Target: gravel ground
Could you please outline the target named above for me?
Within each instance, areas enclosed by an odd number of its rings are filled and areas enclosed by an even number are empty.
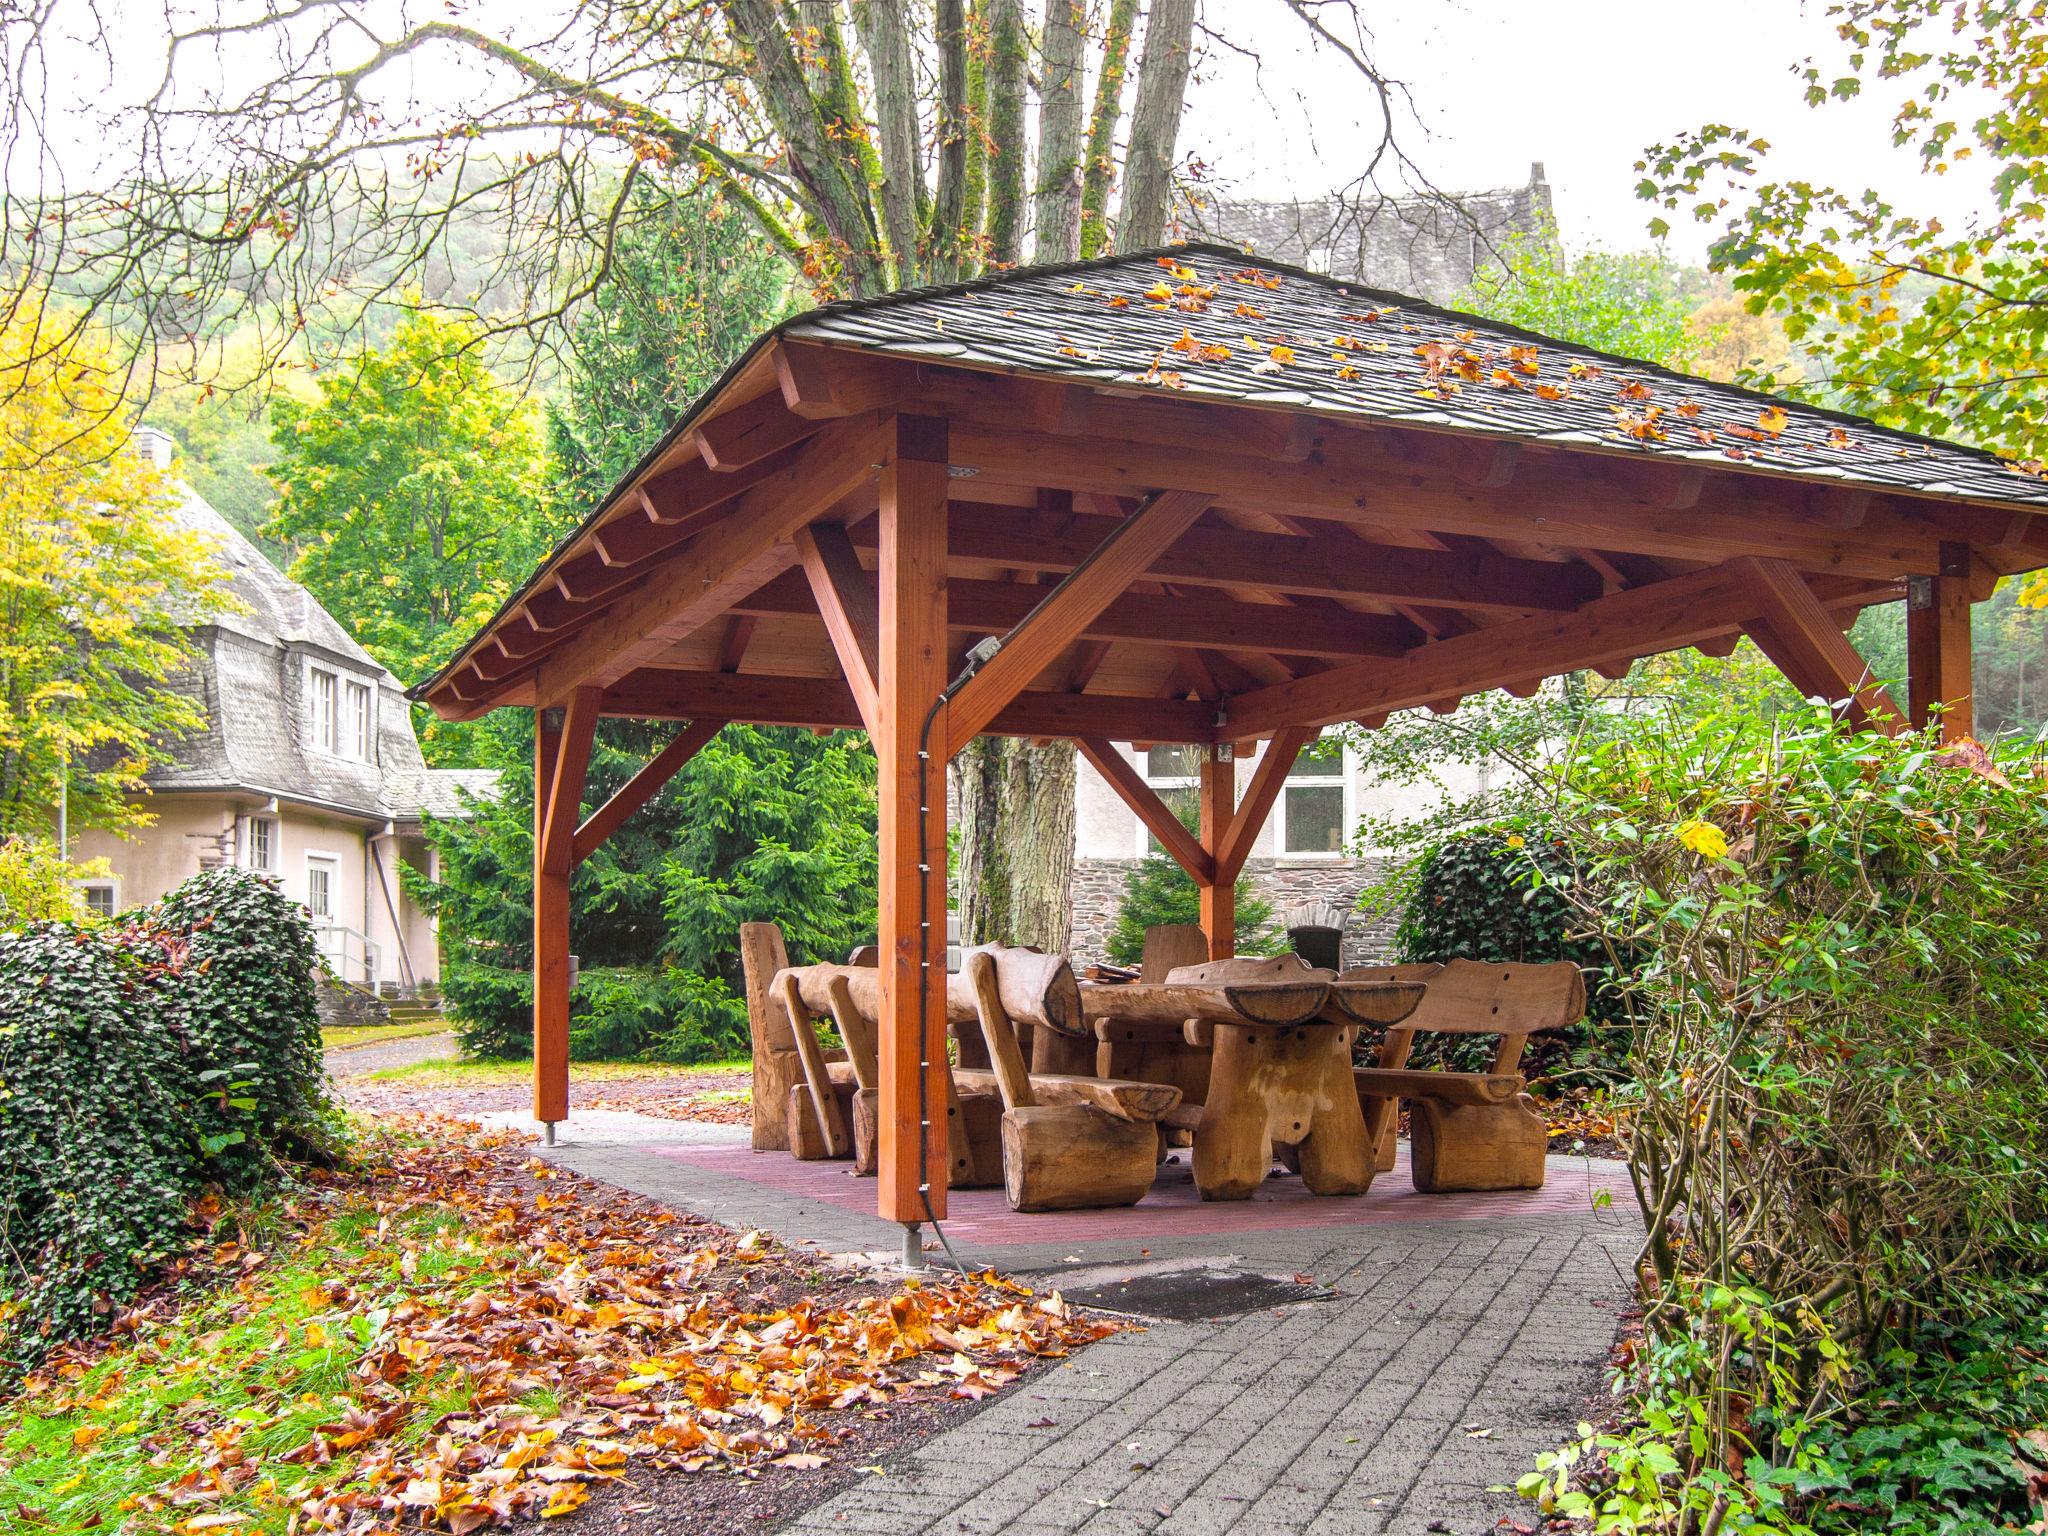
[[[385,1042],[370,1042],[325,1053],[325,1062],[329,1075],[339,1081],[386,1069],[455,1056],[459,1051],[456,1034],[449,1032],[421,1035]]]
[[[364,1075],[385,1068],[457,1055],[454,1036],[446,1035],[327,1053],[328,1069],[350,1109],[373,1114],[427,1113],[469,1118],[523,1111],[532,1104],[531,1088],[521,1080],[473,1086],[429,1081],[371,1082]],[[733,1125],[750,1123],[749,1071],[712,1072],[651,1067],[643,1074],[578,1079],[572,1066],[570,1094],[571,1111],[621,1111],[668,1120]],[[413,1056],[400,1054],[409,1046],[428,1047]],[[374,1053],[382,1059],[359,1065],[358,1059]]]

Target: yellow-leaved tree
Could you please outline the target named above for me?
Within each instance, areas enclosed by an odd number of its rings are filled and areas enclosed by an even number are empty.
[[[226,606],[228,597],[214,542],[175,521],[176,490],[151,461],[131,451],[115,349],[107,339],[56,305],[22,303],[0,327],[0,834],[48,835],[64,796],[73,826],[133,826],[150,819],[135,796],[149,767],[204,718],[199,704],[173,685],[191,648],[190,627]]]

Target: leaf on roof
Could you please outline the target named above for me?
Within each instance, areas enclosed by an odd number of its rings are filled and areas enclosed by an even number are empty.
[[[1651,399],[1652,391],[1648,385],[1640,381],[1631,380],[1618,387],[1617,397],[1624,401],[1641,401]]]
[[[1570,398],[1570,390],[1566,387],[1548,383],[1542,383],[1535,386],[1534,392],[1541,399],[1548,401],[1555,401]]]
[[[1789,413],[1781,406],[1772,405],[1762,410],[1758,417],[1758,426],[1768,435],[1775,437],[1784,431],[1789,421]]]

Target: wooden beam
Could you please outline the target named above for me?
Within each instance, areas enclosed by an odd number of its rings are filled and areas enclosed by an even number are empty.
[[[1598,661],[1675,649],[1737,630],[1758,612],[1748,561],[1736,560],[1588,602],[1570,616],[1543,615],[1507,622],[1419,647],[1400,660],[1356,663],[1228,700],[1222,734],[1235,738],[1267,734],[1288,726],[1317,726],[1424,705],[1453,694],[1466,694],[1593,665]]]
[[[694,539],[688,548],[650,572],[642,585],[544,659],[535,678],[540,698],[560,697],[583,683],[609,684],[630,673],[726,610],[796,559],[788,538],[872,476],[876,454],[875,422],[863,416],[825,427],[793,464],[755,486],[731,504],[729,515]]]
[[[1233,883],[1242,870],[1301,751],[1321,733],[1315,727],[1282,729],[1273,735],[1223,833],[1215,852],[1218,883]]]
[[[805,439],[819,430],[819,422],[794,413],[786,406],[780,389],[771,389],[694,427],[691,432],[706,466],[717,472],[742,468]]]
[[[1080,738],[1076,744],[1086,759],[1139,818],[1166,851],[1198,884],[1210,882],[1214,876],[1214,861],[1195,834],[1191,834],[1165,802],[1111,742],[1100,738]]]
[[[786,408],[798,416],[816,419],[835,417],[880,408],[900,398],[915,381],[915,365],[906,368],[901,361],[848,349],[785,339],[777,343],[773,357],[781,396]]]
[[[575,829],[572,844],[572,862],[581,863],[633,813],[647,803],[715,735],[725,722],[712,717],[690,721],[670,742]]]
[[[735,613],[728,618],[724,632],[719,644],[716,662],[717,670],[722,673],[738,673],[758,622],[755,618],[746,614]]]
[[[599,717],[602,691],[594,687],[581,687],[570,693],[559,729],[559,743],[550,780],[536,786],[537,813],[540,817],[537,845],[542,867],[548,873],[566,875],[573,865],[573,836],[578,822],[596,724]]]
[[[880,957],[878,1215],[907,1225],[945,1217],[949,1160],[946,972],[944,962],[947,923],[945,766],[947,657],[944,611],[948,477],[947,427],[943,418],[895,417],[881,473],[879,596],[879,937]]]
[[[1227,959],[1235,953],[1235,877],[1222,878],[1220,856],[1236,805],[1236,767],[1234,750],[1222,745],[1204,752],[1198,778],[1199,834],[1212,866],[1208,879],[1199,881],[1199,917],[1211,959]]]
[[[812,596],[870,735],[879,737],[877,681],[879,618],[876,584],[861,567],[843,525],[815,524],[796,530],[793,540]]]
[[[1948,743],[1974,734],[1971,613],[1970,593],[1971,555],[1968,545],[1956,544],[1943,549],[1937,574],[1910,579],[1907,606],[1909,698],[1914,728],[1925,729],[1936,718],[1935,705],[1940,705],[1940,738]]]
[[[1020,429],[1014,420],[955,420],[955,461],[999,482],[1113,493],[1199,487],[1223,502],[1347,521],[1714,561],[1755,553],[1784,557],[1810,569],[1883,577],[1926,566],[1940,540],[1973,513],[1946,509],[1941,524],[1922,513],[1874,503],[1857,529],[1832,528],[1806,510],[1814,486],[1755,474],[1728,474],[1702,492],[1697,506],[1673,508],[1642,498],[1614,479],[1589,477],[1583,464],[1560,459],[1536,465],[1525,453],[1511,488],[1465,485],[1445,466],[1407,461],[1374,447],[1369,434],[1332,428],[1313,459],[1300,465],[1245,456],[1220,442],[1155,443],[1116,437],[1066,437]]]
[[[745,723],[831,729],[865,728],[849,688],[841,678],[807,678],[649,668],[604,691],[603,713],[609,717],[688,720],[704,714]],[[1090,736],[1203,745],[1216,739],[1214,704],[1059,691],[1028,691],[1009,703],[985,728],[984,734],[1054,738]]]
[[[1005,638],[1002,649],[955,693],[948,707],[949,722],[948,757],[962,748],[1049,664],[1205,511],[1210,499],[1200,492],[1168,492],[1152,497],[1114,529],[1059,585],[1053,588]],[[936,622],[944,624],[943,571]]]
[[[1295,594],[1401,602],[1518,614],[1537,611],[1565,612],[1602,591],[1598,574],[1581,565],[1472,553],[1414,549],[1321,537],[1202,527],[1189,530],[1142,573],[1153,580],[1218,587],[1260,595]],[[949,523],[949,548],[955,561],[985,561],[1024,570],[1062,573],[1078,566],[1120,520],[1076,513],[1050,513],[994,506],[956,505]]]
[[[1204,588],[1198,597],[1125,592],[1083,627],[1081,640],[1122,641],[1176,646],[1203,645],[1239,651],[1285,650],[1294,654],[1343,659],[1404,654],[1419,638],[1411,624],[1388,615],[1349,612],[1334,604],[1305,607],[1236,601]],[[948,625],[954,632],[997,635],[1021,622],[1047,593],[1046,587],[955,575],[948,582]],[[820,613],[807,580],[788,572],[736,603],[735,613],[769,616],[810,616]]]
[[[1758,646],[1802,692],[1841,705],[1853,726],[1896,734],[1908,728],[1908,717],[1898,708],[1797,569],[1780,560],[1749,560],[1759,612],[1745,629]]]
[[[551,1128],[567,1116],[568,1075],[571,831],[582,794],[597,715],[595,690],[578,691],[566,707],[535,710],[534,875],[533,900],[533,1107],[535,1118]]]

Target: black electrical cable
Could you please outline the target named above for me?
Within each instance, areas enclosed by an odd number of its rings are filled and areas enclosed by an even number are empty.
[[[939,711],[983,665],[1012,640],[1048,604],[1103,556],[1129,524],[1129,520],[1088,554],[998,640],[981,642],[970,650],[968,662],[934,700],[922,722],[918,746],[918,803],[917,824],[919,937],[922,969],[917,980],[916,1018],[919,1047],[918,1099],[919,1107],[918,1165],[920,1198],[926,1214],[952,1266],[965,1278],[969,1275],[952,1250],[941,1221],[935,1216],[930,1196],[929,1153],[930,1114],[929,1091],[928,989],[924,972],[930,967],[929,905],[930,867],[927,861],[930,733]]]

